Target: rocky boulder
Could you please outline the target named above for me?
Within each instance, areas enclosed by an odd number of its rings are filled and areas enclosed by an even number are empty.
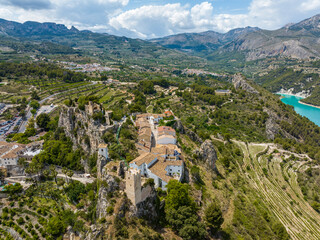
[[[180,133],[183,134],[185,133],[185,130],[183,125],[181,121],[182,120],[176,120],[173,126],[174,129]]]

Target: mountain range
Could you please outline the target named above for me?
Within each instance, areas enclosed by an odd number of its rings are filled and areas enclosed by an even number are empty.
[[[101,34],[88,31],[80,31],[74,27],[68,29],[65,25],[52,23],[25,22],[23,24],[11,21],[0,19],[0,36],[12,37],[27,40],[47,41],[75,48],[85,48],[85,46],[93,46],[107,50],[115,50],[121,54],[122,48],[129,50],[137,54],[148,55],[145,50],[152,48],[153,50],[148,52],[154,53],[160,50],[160,54],[152,56],[157,58],[165,52],[166,55],[170,52],[165,49],[170,49],[205,58],[209,60],[218,54],[226,54],[235,53],[243,55],[247,61],[267,58],[270,57],[287,57],[299,59],[316,58],[320,57],[320,15],[315,16],[295,24],[289,24],[277,30],[273,31],[250,27],[234,29],[226,33],[221,33],[210,31],[199,33],[186,33],[174,35],[156,39],[152,39],[148,41],[144,40],[113,36],[108,34]]]
[[[295,24],[289,24],[277,30],[272,31],[249,27],[245,28],[235,29],[223,34],[211,31],[200,33],[189,33],[174,35],[162,38],[150,40],[153,42],[166,47],[183,51],[196,55],[208,57],[212,53],[239,52],[245,55],[246,60],[255,60],[264,58],[277,56],[301,59],[320,56],[320,15],[315,16]]]

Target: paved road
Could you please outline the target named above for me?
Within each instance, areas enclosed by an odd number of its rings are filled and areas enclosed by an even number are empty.
[[[28,105],[27,111],[26,118],[25,116],[25,121],[22,122],[19,130],[19,133],[23,133],[26,129],[29,119],[32,117],[31,109]],[[62,92],[58,92],[51,95],[39,101],[40,104],[42,104],[49,99],[61,94],[66,93],[75,89],[76,88],[72,88]],[[93,84],[85,85],[86,87],[89,86],[93,85],[96,83],[91,83]]]
[[[28,178],[31,178],[28,176],[14,176],[16,177],[11,177],[5,178],[5,181],[13,183],[19,183],[24,187],[29,187],[31,184],[24,181]],[[96,178],[88,177],[90,178],[83,176],[85,175],[74,175],[71,179],[77,181],[78,181],[84,184],[93,183],[95,179]],[[63,174],[59,174],[58,173],[57,178],[70,179],[69,177],[65,177],[67,176]]]
[[[31,109],[29,105],[28,106],[26,111],[27,113],[24,119],[25,119],[21,124],[18,132],[20,133],[24,133],[25,130],[28,122],[29,120],[32,116]]]

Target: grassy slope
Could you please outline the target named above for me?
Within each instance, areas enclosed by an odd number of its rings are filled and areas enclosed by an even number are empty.
[[[320,216],[304,199],[297,181],[297,172],[307,161],[302,160],[303,156],[298,156],[302,158],[295,161],[289,161],[282,165],[282,158],[273,157],[270,162],[267,158],[267,155],[277,148],[271,144],[268,153],[258,157],[258,153],[264,151],[268,148],[267,145],[263,145],[251,144],[247,145],[239,142],[238,143],[244,153],[244,165],[242,168],[251,186],[257,191],[268,206],[284,225],[293,239],[319,239],[320,235]],[[263,172],[263,168],[267,169],[268,173],[267,175]],[[251,171],[246,171],[246,166],[250,166]],[[289,156],[291,153],[287,152],[283,154]]]

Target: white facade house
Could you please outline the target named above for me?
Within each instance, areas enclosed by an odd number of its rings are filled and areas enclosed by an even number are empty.
[[[101,156],[105,157],[107,160],[109,156],[108,155],[108,148],[107,144],[99,144],[98,149],[98,154]]]
[[[145,153],[140,156],[134,160],[130,164],[130,168],[140,170],[141,176],[154,179],[155,186],[156,188],[160,187],[164,190],[166,190],[166,185],[171,179],[175,179],[181,181],[183,176],[184,170],[184,165],[183,160],[180,159],[178,154],[175,150],[174,153],[162,154],[149,153]]]
[[[8,156],[4,156],[0,158],[1,163],[0,163],[1,165],[7,167],[5,166],[10,166],[17,165],[18,163],[19,158],[18,155],[14,154],[16,155]]]

